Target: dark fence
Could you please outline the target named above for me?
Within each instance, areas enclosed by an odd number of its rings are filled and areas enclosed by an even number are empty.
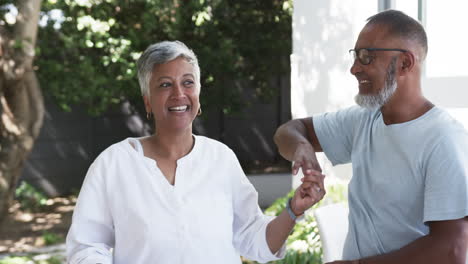
[[[46,113],[42,130],[31,154],[25,165],[22,178],[51,196],[67,194],[79,189],[89,166],[99,153],[112,144],[129,137],[137,137],[149,135],[151,130],[151,124],[144,118],[144,111],[126,102],[98,117],[90,117],[82,107],[75,107],[72,112],[62,112],[50,99],[46,99]],[[278,126],[290,119],[290,86],[289,77],[276,79],[277,86],[271,89],[279,89],[278,96],[268,103],[255,102],[241,112],[230,116],[223,115],[222,111],[212,110],[203,113],[203,118],[197,118],[194,124],[194,133],[204,135],[222,141],[235,152],[246,173],[277,172],[289,170],[289,163],[280,157],[272,140],[273,134]]]

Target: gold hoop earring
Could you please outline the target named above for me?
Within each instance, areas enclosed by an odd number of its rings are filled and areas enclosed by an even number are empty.
[[[197,116],[200,116],[202,113],[201,106],[198,110]]]
[[[151,120],[152,114],[151,112],[147,112],[146,115],[147,120]]]

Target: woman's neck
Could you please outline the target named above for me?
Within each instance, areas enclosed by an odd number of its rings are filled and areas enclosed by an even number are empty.
[[[166,133],[159,131],[155,134],[148,138],[151,148],[155,155],[160,158],[173,160],[177,160],[188,154],[192,149],[194,145],[194,139],[191,130],[180,133]]]

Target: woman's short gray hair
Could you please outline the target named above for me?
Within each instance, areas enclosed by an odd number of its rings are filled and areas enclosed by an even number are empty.
[[[181,57],[187,60],[190,64],[194,66],[196,83],[200,87],[200,70],[197,58],[193,51],[190,49],[183,43],[179,41],[164,41],[162,42],[156,43],[149,46],[140,57],[137,62],[138,76],[139,83],[142,95],[149,95],[149,84],[152,76],[153,70],[156,65],[160,65]]]

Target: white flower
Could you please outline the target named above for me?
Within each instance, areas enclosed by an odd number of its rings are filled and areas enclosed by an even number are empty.
[[[306,241],[302,240],[296,240],[290,244],[288,248],[292,249],[294,251],[302,253],[305,253],[309,251],[309,245]]]
[[[93,32],[102,34],[110,30],[110,23],[108,22],[97,20],[90,16],[82,16],[77,19],[77,27],[80,31],[84,29],[85,28],[90,28]]]
[[[92,1],[86,0],[75,0],[75,2],[78,6],[89,7],[87,8],[92,7],[93,3],[90,2]]]
[[[6,13],[4,17],[5,17],[5,21],[9,24],[11,25],[16,23],[16,15],[12,14],[14,13],[8,12],[10,13]]]

